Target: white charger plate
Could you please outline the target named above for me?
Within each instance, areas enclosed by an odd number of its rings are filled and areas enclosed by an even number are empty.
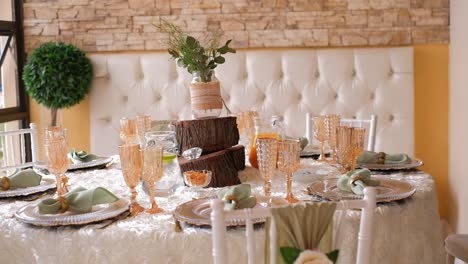
[[[415,169],[423,165],[424,164],[422,160],[416,159],[411,159],[411,162],[407,163],[389,164],[358,164],[358,167],[362,168],[366,168],[370,170],[404,170]]]
[[[376,195],[377,202],[389,202],[404,199],[411,196],[416,192],[416,188],[408,182],[401,180],[388,179],[384,177],[372,177],[375,179],[380,181],[380,185],[375,187],[377,190],[377,197]],[[363,199],[363,195],[360,195],[338,189],[337,184],[338,178],[330,178],[314,182],[307,188],[310,195],[314,195],[334,201]]]
[[[210,218],[211,210],[212,212],[210,202],[212,198],[203,198],[190,201],[180,205],[175,209],[174,214],[175,218],[180,221],[193,225],[200,226],[211,226],[211,220]],[[245,226],[245,220],[226,220],[226,226]],[[256,196],[257,200],[257,205],[253,208],[259,208],[266,207],[266,197],[262,196]],[[272,206],[278,206],[287,204],[286,200],[282,199],[283,198],[272,197]],[[265,219],[258,218],[260,219],[253,219],[253,224],[261,223],[265,222]]]
[[[32,194],[44,192],[51,189],[56,188],[56,184],[54,179],[46,178],[42,178],[41,182],[38,186],[34,186],[25,188],[20,188],[3,191],[0,191],[0,198],[7,198],[14,197],[31,195]]]
[[[76,225],[81,225],[100,221],[116,217],[129,209],[129,202],[120,198],[119,200],[113,203],[107,204],[95,205],[91,212],[85,213],[66,212],[62,214],[45,214],[43,215],[39,214],[38,203],[29,204],[19,209],[15,214],[16,219],[21,222],[33,225],[46,227]]]
[[[113,159],[112,157],[102,157],[95,160],[89,162],[75,163],[77,164],[70,163],[68,168],[68,172],[69,171],[84,169],[90,169],[96,167],[102,166],[110,163],[114,160]],[[33,167],[36,170],[47,170],[47,164],[44,162],[36,162]]]

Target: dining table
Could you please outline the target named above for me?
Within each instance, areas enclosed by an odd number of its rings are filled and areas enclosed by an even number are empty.
[[[206,188],[199,193],[186,186],[180,186],[169,196],[156,198],[158,204],[165,212],[157,214],[141,213],[135,216],[125,216],[117,219],[80,226],[39,227],[23,223],[14,218],[15,212],[27,204],[35,203],[54,194],[47,193],[34,201],[12,198],[0,199],[0,263],[212,263],[212,234],[209,226],[197,226],[181,223],[182,230],[177,231],[177,226],[173,214],[177,206],[194,199],[198,195],[205,197],[214,197],[220,188]],[[379,203],[375,213],[371,263],[388,264],[444,263],[445,258],[437,197],[432,176],[420,170],[373,172],[374,175],[408,182],[416,188],[416,192],[409,198],[391,202]],[[110,167],[104,169],[72,171],[67,173],[71,190],[79,185],[87,188],[98,187],[105,187],[119,197],[129,200],[130,194],[119,165],[118,156],[113,156],[116,162]],[[333,247],[340,250],[337,264],[355,263],[360,214],[360,210],[336,210],[333,219]],[[338,169],[331,165],[308,158],[301,160],[301,171],[314,171],[314,176],[295,175],[293,182],[293,193],[299,200],[321,202],[319,198],[310,195],[306,190],[312,181],[339,175]],[[227,234],[228,263],[246,263],[245,227],[230,227]],[[260,177],[258,170],[247,165],[244,170],[239,172],[240,182],[250,184],[255,195],[261,196],[263,192],[263,181]],[[265,227],[261,224],[256,226],[254,233],[255,237],[256,263],[263,263],[265,240]],[[284,174],[276,172],[272,181],[272,196],[282,199],[286,193],[286,182]],[[145,207],[149,207],[149,199],[139,186],[138,191],[138,202]]]

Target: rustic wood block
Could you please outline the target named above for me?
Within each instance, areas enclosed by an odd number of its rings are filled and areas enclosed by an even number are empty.
[[[238,177],[238,171],[245,169],[245,150],[244,146],[239,145],[227,149],[203,155],[198,159],[194,160],[187,160],[181,156],[179,159],[179,163],[182,172],[193,170],[208,170],[212,171],[212,179],[209,187],[221,187],[240,184],[240,181]]]
[[[203,154],[206,154],[226,149],[238,144],[239,140],[239,133],[236,121],[236,117],[224,117],[220,118],[215,118],[191,120],[176,121],[175,126],[178,144],[180,149],[180,153],[187,149],[195,147],[199,147],[203,149]]]

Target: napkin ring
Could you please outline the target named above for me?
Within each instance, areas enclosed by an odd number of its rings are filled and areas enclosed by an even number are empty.
[[[377,164],[385,164],[385,159],[386,153],[382,152],[380,152],[379,151],[378,156]]]
[[[68,202],[66,198],[62,196],[58,196],[57,199],[60,203],[61,205],[61,209],[60,213],[62,213],[66,212],[69,208]]]
[[[239,199],[236,196],[232,195],[226,195],[228,196],[224,196],[222,200],[225,202],[230,203],[234,203],[235,205],[235,209],[237,209],[239,202],[238,204]]]
[[[1,186],[3,190],[7,190],[10,189],[10,180],[9,178],[5,176],[6,177],[2,177],[0,181],[1,181]]]
[[[360,175],[354,175],[350,177],[350,184],[353,185],[354,185],[355,182],[359,180],[364,181],[363,177]]]

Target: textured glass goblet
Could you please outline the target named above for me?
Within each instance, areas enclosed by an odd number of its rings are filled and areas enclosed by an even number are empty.
[[[147,147],[140,150],[142,154],[143,164],[143,168],[142,177],[143,181],[145,181],[149,188],[149,195],[151,203],[151,208],[144,210],[148,213],[153,214],[157,213],[164,212],[164,210],[158,207],[155,200],[155,183],[159,181],[163,174],[163,151],[162,147],[155,146],[151,147]]]
[[[55,175],[57,188],[57,195],[61,196],[68,192],[68,179],[65,174],[68,168],[69,163],[67,155],[68,154],[67,137],[67,130],[60,127],[50,127],[44,130],[44,143],[45,152],[47,159],[47,164],[48,170],[51,174]]]
[[[326,116],[326,124],[325,122],[327,132],[328,142],[329,145],[331,150],[331,158],[330,162],[332,163],[336,163],[337,162],[336,151],[336,140],[337,142],[336,135],[336,129],[340,124],[340,120],[341,120],[340,116],[335,114],[331,114]]]
[[[264,194],[267,199],[267,205],[270,206],[271,204],[271,181],[275,168],[276,170],[277,156],[277,139],[271,138],[258,138],[256,141],[256,147],[258,163],[260,175],[264,182]]]
[[[151,130],[151,121],[152,123],[151,116],[149,115],[137,115],[136,118],[136,132],[138,137],[138,141],[139,141],[141,147],[144,147],[146,144],[145,137],[145,133]]]
[[[65,175],[69,164],[67,155],[68,151],[66,139],[62,138],[62,139],[51,140],[45,145],[45,151],[47,158],[47,163],[48,171],[56,177],[57,195],[62,196],[68,192],[67,183],[68,183],[68,179]]]
[[[145,209],[137,203],[136,199],[137,193],[135,189],[140,180],[141,175],[143,170],[143,166],[142,157],[140,152],[140,148],[139,144],[130,144],[126,145],[121,145],[119,148],[120,159],[123,176],[126,183],[129,187],[131,192],[131,199],[130,212],[133,216],[138,214]]]
[[[358,128],[354,127],[352,130],[351,154],[351,170],[355,170],[357,157],[364,151],[364,144],[365,140],[366,130],[365,128]]]
[[[349,169],[349,164],[351,159],[351,155],[352,133],[352,129],[351,127],[343,126],[338,126],[336,130],[337,136],[337,162],[341,165],[342,169],[341,168],[341,173],[346,173]]]
[[[300,153],[301,149],[299,140],[278,140],[278,159],[277,164],[279,170],[286,174],[287,186],[287,191],[286,200],[290,203],[295,203],[300,201],[296,198],[295,198],[292,192],[292,183],[293,173],[299,169],[300,165]]]
[[[321,161],[326,161],[325,154],[325,142],[327,141],[328,137],[326,126],[326,116],[317,116],[312,118],[314,127],[313,132],[314,130],[314,136],[321,144],[321,154],[318,160]]]
[[[129,119],[124,117],[120,119],[120,137],[121,141],[125,144],[132,144],[134,143],[137,136],[137,134],[136,129],[137,131],[136,121],[133,119]]]

